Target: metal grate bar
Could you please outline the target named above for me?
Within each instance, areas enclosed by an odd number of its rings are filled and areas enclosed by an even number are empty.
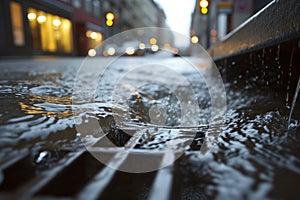
[[[79,194],[77,197],[79,199],[83,199],[89,195],[89,199],[97,199],[111,181],[115,174],[116,170],[107,166],[102,170],[93,178],[92,182],[87,185]],[[127,157],[128,154],[126,154],[123,152],[118,152],[113,158],[110,162],[110,164],[116,167],[116,168],[120,166],[124,161]]]
[[[40,172],[39,174],[27,175],[27,179],[6,193],[4,189],[0,194],[0,198],[7,198],[42,199],[90,199],[109,198],[111,195],[116,198],[124,197],[129,198],[134,198],[133,194],[130,190],[136,190],[136,194],[139,198],[152,200],[157,199],[170,199],[173,192],[176,192],[176,181],[173,163],[178,156],[183,153],[179,150],[175,151],[165,150],[159,150],[139,149],[139,145],[149,139],[149,129],[137,129],[129,131],[134,134],[126,139],[122,146],[117,147],[113,145],[110,137],[106,134],[97,141],[87,148],[89,151],[70,152],[57,162],[55,167]],[[0,165],[2,169],[17,169],[21,173],[34,172],[34,169],[24,169],[20,168],[20,164],[30,161],[30,155],[27,153],[7,160]],[[116,170],[119,169],[130,169],[136,172],[147,167],[160,170],[141,174],[129,173]],[[107,161],[107,165],[104,165],[95,159],[99,155],[101,159]],[[199,144],[192,144],[195,146],[191,150],[198,150]],[[183,129],[183,133],[189,135],[190,132]],[[201,131],[196,138],[204,136]],[[122,187],[119,186],[121,182]]]
[[[69,166],[81,156],[82,156],[85,151],[81,151],[79,152],[71,153],[71,155],[69,155],[67,159],[63,159],[60,161],[58,166],[46,171],[45,173],[39,174],[41,175],[35,177],[28,182],[26,183],[20,188],[15,193],[19,195],[17,196],[22,196],[22,198],[30,198],[40,190],[46,185],[59,174],[62,170],[68,166]]]
[[[155,200],[159,199],[162,200],[166,200],[170,199],[170,193],[171,195],[173,177],[172,173],[173,165],[168,165],[171,163],[175,160],[175,156],[173,152],[166,152],[163,157],[161,165],[162,169],[159,170],[155,178],[155,180],[152,187],[150,195],[149,200]],[[169,166],[167,167],[164,166]]]
[[[27,156],[29,155],[28,151],[22,151],[24,152],[19,152],[16,154],[8,156],[6,160],[5,158],[2,162],[1,160],[0,169],[2,170],[8,168],[13,165],[15,164],[26,157]]]
[[[121,166],[128,156],[130,152],[138,142],[144,133],[144,131],[137,131],[127,142],[124,146],[126,147],[124,148],[120,151],[121,147],[120,149],[119,147],[117,152],[112,158],[109,162],[108,166],[107,166],[96,175],[93,179],[77,196],[78,199],[83,199],[87,196],[89,196],[89,199],[98,199],[109,184],[113,178],[115,174],[117,169]],[[91,149],[88,150],[92,150],[92,147]],[[112,149],[114,148],[109,148]],[[110,167],[112,166],[113,168]]]

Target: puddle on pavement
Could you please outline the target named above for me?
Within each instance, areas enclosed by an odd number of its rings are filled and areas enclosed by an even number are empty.
[[[128,107],[123,108],[130,112],[127,123],[138,129],[152,129],[143,136],[135,148],[147,150],[160,150],[168,147],[187,150],[186,154],[176,162],[175,178],[183,181],[179,182],[179,190],[184,194],[194,193],[195,197],[201,192],[208,198],[220,197],[237,198],[281,198],[287,193],[293,194],[297,193],[296,185],[299,185],[300,163],[300,155],[299,151],[300,143],[299,121],[292,118],[290,122],[290,129],[287,129],[287,113],[280,113],[277,108],[281,103],[265,90],[264,96],[248,89],[236,91],[232,85],[226,84],[228,107],[225,124],[219,135],[216,145],[209,156],[203,160],[199,161],[198,152],[204,140],[206,128],[193,130],[196,134],[192,136],[188,134],[189,130],[174,128],[180,124],[180,108],[177,98],[165,88],[155,85],[143,87],[131,94]],[[64,71],[48,71],[24,73],[18,75],[19,80],[1,80],[0,94],[1,108],[0,143],[1,149],[0,158],[4,157],[10,151],[27,148],[31,151],[32,158],[37,172],[53,167],[66,152],[76,151],[82,147],[74,126],[72,106],[72,87],[75,74],[71,72],[72,68]],[[108,133],[108,138],[117,146],[123,146],[131,136],[123,132],[114,121],[114,110],[109,103],[105,103],[110,97],[104,96],[110,89],[108,84],[97,96],[91,110],[84,115],[80,115],[81,123],[92,118],[98,120]],[[201,112],[198,116],[194,116],[200,124],[207,125],[210,115],[210,100],[205,84],[196,80],[193,74],[185,74],[195,87]],[[163,106],[165,113],[152,113],[159,119],[165,120],[163,126],[149,116],[151,108],[158,103]],[[87,104],[82,103],[82,107],[88,111],[92,103]]]

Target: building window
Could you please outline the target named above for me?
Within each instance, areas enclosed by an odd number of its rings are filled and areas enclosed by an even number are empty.
[[[92,1],[90,0],[86,0],[84,1],[85,3],[85,8],[86,12],[91,13],[92,13]]]
[[[93,3],[93,12],[95,16],[100,17],[100,4],[99,0],[94,0]]]
[[[87,30],[86,32],[86,36],[88,40],[88,48],[91,49],[92,49],[98,46],[103,40],[103,35],[99,32],[91,30]]]
[[[72,1],[74,6],[79,8],[83,5],[82,4],[81,0],[74,0]]]
[[[11,22],[12,27],[13,39],[14,45],[19,46],[23,46],[25,45],[24,28],[22,10],[23,10],[21,4],[13,1],[11,1],[10,4]]]
[[[28,11],[27,17],[29,21],[31,31],[33,46],[34,50],[39,50],[51,52],[58,52],[71,53],[73,50],[73,45],[72,26],[71,21],[67,19],[62,17],[50,14],[43,11],[37,10],[33,8],[29,8]]]

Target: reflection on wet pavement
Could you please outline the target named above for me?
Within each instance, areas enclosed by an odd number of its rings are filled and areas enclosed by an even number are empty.
[[[247,89],[236,91],[232,85],[226,84],[228,107],[226,114],[226,120],[212,153],[200,161],[198,151],[203,143],[210,115],[210,99],[205,83],[192,73],[183,71],[193,87],[197,96],[201,111],[198,116],[194,116],[202,126],[182,129],[175,128],[180,122],[180,106],[177,98],[166,89],[158,85],[147,85],[132,93],[129,99],[129,106],[113,104],[109,92],[112,88],[111,84],[106,84],[97,90],[94,102],[87,101],[77,105],[72,105],[72,91],[77,68],[55,66],[49,71],[47,67],[29,66],[19,71],[14,68],[1,65],[8,78],[1,76],[0,97],[0,149],[0,161],[12,152],[25,150],[30,152],[37,173],[55,166],[59,160],[69,152],[76,151],[83,148],[77,132],[74,123],[86,123],[90,120],[95,120],[100,123],[108,138],[117,146],[123,146],[130,138],[130,134],[124,133],[115,121],[117,115],[124,113],[131,113],[127,116],[120,116],[127,120],[124,126],[148,130],[135,148],[146,150],[159,150],[169,147],[183,150],[187,152],[175,163],[175,182],[179,185],[178,191],[182,198],[199,198],[204,194],[208,199],[215,198],[247,199],[262,198],[284,198],[299,194],[297,187],[300,182],[300,144],[299,121],[291,119],[291,129],[287,128],[287,113],[280,113],[277,108],[280,103],[267,90],[259,93]],[[137,77],[129,77],[133,83],[148,75],[141,74]],[[124,69],[117,67],[114,72],[107,72],[113,75]],[[166,113],[157,112],[162,108]],[[123,87],[130,88],[130,84]],[[194,135],[189,133],[193,129]],[[159,104],[163,107],[154,107]],[[90,140],[88,135],[85,140]],[[160,124],[161,119],[165,122]],[[167,60],[163,62],[174,62]]]

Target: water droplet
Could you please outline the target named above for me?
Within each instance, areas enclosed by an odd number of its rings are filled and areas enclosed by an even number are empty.
[[[300,88],[300,75],[299,77],[296,90],[295,91],[292,104],[291,105],[290,113],[289,115],[288,122],[288,126],[290,123],[290,121],[292,117],[293,113],[296,103],[298,95]]]
[[[40,152],[35,162],[38,163],[38,164],[43,162],[44,160],[45,162],[46,157],[50,154],[46,151],[41,151],[43,152]]]
[[[277,75],[277,78],[280,79],[281,75],[279,75],[281,74]]]

